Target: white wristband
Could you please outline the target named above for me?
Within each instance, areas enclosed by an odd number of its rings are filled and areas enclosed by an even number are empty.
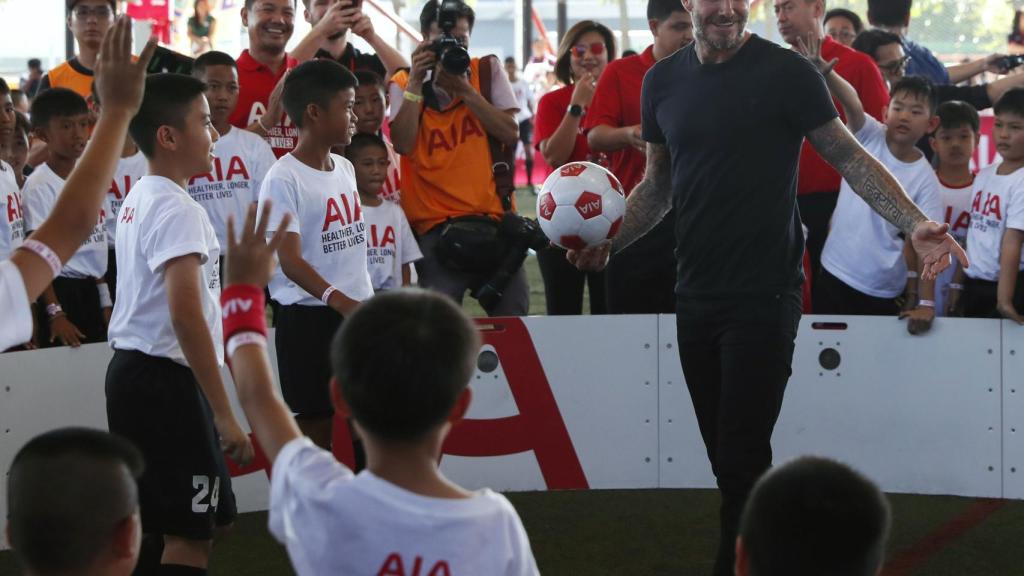
[[[329,301],[330,297],[333,293],[337,291],[337,290],[334,286],[330,286],[322,293],[321,300],[325,305],[329,305]]]
[[[112,308],[113,304],[110,290],[107,283],[99,283],[97,286],[99,296],[100,308]]]
[[[929,300],[921,299],[918,303],[918,307],[922,307],[935,308],[936,304],[934,300]]]
[[[226,345],[226,351],[228,358],[232,357],[239,347],[246,345],[253,344],[266,348],[266,337],[257,332],[240,332],[230,337]]]
[[[27,250],[35,254],[44,260],[50,267],[53,277],[59,276],[63,266],[60,259],[50,247],[37,240],[31,238],[24,241],[19,248]]]
[[[949,289],[954,290],[963,290],[964,286],[960,283],[949,283],[948,285]]]
[[[906,278],[911,279],[917,279],[919,274],[915,271],[908,271],[906,275]]]

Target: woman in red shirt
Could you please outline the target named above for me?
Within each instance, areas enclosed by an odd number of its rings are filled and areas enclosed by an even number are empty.
[[[568,31],[560,44],[555,69],[557,77],[564,86],[543,96],[538,105],[535,120],[535,145],[550,166],[556,169],[569,162],[588,161],[607,166],[607,159],[602,155],[592,154],[587,143],[587,138],[582,129],[582,121],[591,102],[598,79],[609,62],[615,58],[616,50],[613,33],[605,26],[592,20],[585,20],[576,24]],[[591,314],[603,314],[606,310],[604,272],[581,272],[566,261],[565,250],[554,246],[538,252],[538,260],[544,283],[548,315],[578,315],[582,313],[584,282],[589,288]]]

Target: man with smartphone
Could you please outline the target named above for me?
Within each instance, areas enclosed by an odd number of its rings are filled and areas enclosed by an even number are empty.
[[[313,28],[307,36],[292,52],[292,56],[301,62],[312,57],[332,59],[354,72],[358,70],[370,70],[385,78],[402,68],[409,68],[409,62],[393,47],[376,34],[370,17],[362,12],[362,0],[302,0],[305,7],[304,16]],[[363,38],[375,52],[360,52],[350,41],[350,31]]]

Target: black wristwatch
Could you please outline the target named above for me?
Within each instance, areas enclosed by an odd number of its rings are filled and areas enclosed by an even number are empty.
[[[572,116],[578,118],[582,116],[584,111],[582,106],[573,104],[567,108],[567,113]]]

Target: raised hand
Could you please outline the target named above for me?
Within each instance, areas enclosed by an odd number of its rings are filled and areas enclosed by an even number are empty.
[[[828,75],[833,69],[838,62],[838,57],[829,61],[825,61],[821,54],[821,49],[822,41],[813,34],[809,34],[806,38],[798,38],[798,43],[796,47],[796,51],[804,56],[816,67],[823,76]]]
[[[140,107],[143,97],[147,67],[157,47],[157,39],[155,35],[148,41],[141,55],[135,60],[132,54],[132,19],[126,16],[120,16],[104,37],[94,71],[97,92],[103,105],[103,113],[123,112],[133,117]]]
[[[257,208],[255,204],[251,205],[248,211],[241,235],[237,237],[233,217],[228,217],[227,228],[226,285],[241,284],[264,286],[269,282],[276,266],[276,253],[284,239],[291,217],[290,213],[285,214],[272,238],[267,241],[266,232],[273,204],[267,200],[257,226],[256,220]]]
[[[585,108],[590,105],[593,99],[596,88],[597,80],[592,73],[586,72],[580,78],[575,79],[571,103],[573,105],[578,105]]]
[[[922,280],[933,280],[947,267],[951,264],[951,258],[956,257],[965,269],[969,267],[969,262],[965,251],[948,232],[949,224],[941,224],[931,221],[922,221],[915,227],[912,237],[913,246],[923,264]]]

